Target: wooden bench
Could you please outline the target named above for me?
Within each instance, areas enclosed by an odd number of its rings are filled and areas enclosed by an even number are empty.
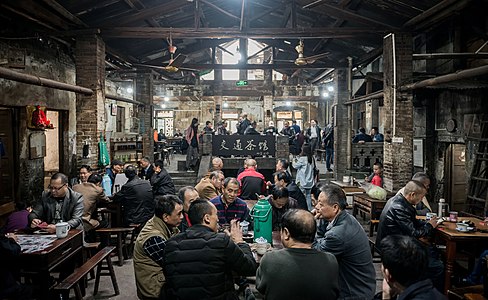
[[[74,288],[75,295],[77,300],[82,300],[83,298],[80,286],[80,280],[86,276],[89,272],[95,268],[95,266],[98,266],[97,270],[96,279],[94,290],[94,295],[98,292],[98,288],[100,276],[110,275],[114,287],[115,295],[119,295],[119,290],[115,274],[110,257],[110,253],[116,248],[112,246],[107,246],[87,261],[79,268],[74,271],[71,275],[66,278],[61,282],[54,287],[54,290],[59,292],[68,291],[73,288]],[[102,268],[103,260],[106,260],[108,267],[109,273],[101,273]]]
[[[83,247],[83,261],[86,261],[93,256],[93,255],[98,249],[100,245],[100,242],[94,242],[90,243],[84,242]],[[90,279],[91,279],[95,278],[95,274],[93,269],[91,270],[90,271]]]
[[[118,228],[104,228],[96,229],[96,232],[109,235],[109,236],[108,240],[110,244],[110,235],[114,234],[117,236],[117,249],[118,261],[118,265],[121,266],[123,265],[124,258],[125,236],[133,231],[135,229],[132,227],[125,228],[121,227],[116,227]]]

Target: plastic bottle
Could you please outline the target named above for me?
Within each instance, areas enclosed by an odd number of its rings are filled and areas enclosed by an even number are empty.
[[[253,208],[250,214],[254,221],[254,242],[257,238],[262,237],[267,240],[268,243],[272,243],[272,209],[271,205],[268,200],[268,198],[263,198],[258,200],[258,201]]]
[[[112,194],[112,183],[110,178],[108,174],[104,174],[102,180],[102,187],[106,196],[111,196]]]
[[[444,198],[440,198],[439,200],[438,207],[438,216],[439,218],[444,217],[446,216],[449,210],[448,207],[450,206],[446,203]]]

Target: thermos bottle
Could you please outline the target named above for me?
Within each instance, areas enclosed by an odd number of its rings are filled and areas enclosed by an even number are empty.
[[[272,207],[267,198],[263,198],[258,200],[258,201],[253,208],[250,213],[251,216],[254,220],[254,242],[257,238],[262,237],[267,240],[268,243],[272,244]]]

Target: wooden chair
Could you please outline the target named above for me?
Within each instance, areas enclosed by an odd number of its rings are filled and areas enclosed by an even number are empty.
[[[125,228],[121,227],[118,227],[114,228],[104,228],[96,229],[97,233],[109,235],[108,238],[109,244],[110,242],[110,236],[112,235],[116,235],[117,241],[117,249],[118,261],[118,265],[121,266],[123,265],[124,257],[124,247],[126,246],[125,241],[125,237],[135,229],[132,227]]]
[[[77,300],[82,300],[83,298],[80,286],[80,281],[92,270],[98,265],[95,284],[94,291],[94,296],[98,291],[99,281],[101,276],[110,275],[116,296],[120,293],[119,290],[115,274],[110,257],[110,253],[116,248],[112,246],[107,246],[96,254],[83,264],[80,268],[76,269],[73,273],[55,286],[54,290],[60,293],[64,291],[68,291],[74,287],[75,295]],[[101,273],[102,267],[104,259],[107,263],[107,269],[110,273]]]

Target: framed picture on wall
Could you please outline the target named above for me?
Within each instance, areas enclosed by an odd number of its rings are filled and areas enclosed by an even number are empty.
[[[423,155],[423,139],[413,139],[413,162],[415,167],[422,167],[424,166]]]
[[[112,116],[116,116],[117,114],[117,104],[113,103],[111,105],[111,114]]]

